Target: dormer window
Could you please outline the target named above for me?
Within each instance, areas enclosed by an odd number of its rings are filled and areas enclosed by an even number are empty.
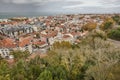
[[[28,46],[28,44],[24,45],[27,46]]]

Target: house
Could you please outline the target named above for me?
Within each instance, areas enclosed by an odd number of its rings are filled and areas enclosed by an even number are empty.
[[[10,53],[10,50],[6,48],[0,48],[0,56],[3,58],[9,57]]]
[[[5,58],[8,57],[9,57],[11,49],[15,47],[16,45],[15,43],[14,45],[14,40],[9,38],[5,38],[5,39],[0,40],[0,53],[1,57]]]
[[[32,43],[31,42],[33,38],[30,36],[26,37],[19,37],[19,39],[5,38],[1,40],[0,41],[0,53],[3,58],[11,56],[10,55],[11,50],[14,50],[12,51],[17,50],[26,51],[26,50],[30,52],[30,54],[33,52],[32,47]]]
[[[64,34],[62,38],[62,41],[67,41],[71,43],[74,43],[74,39],[73,35],[72,35],[68,33],[69,34]]]
[[[26,25],[19,25],[17,26],[9,26],[0,28],[0,33],[10,37],[14,37],[24,34],[32,33],[33,32],[37,32],[38,31],[36,26]]]
[[[36,39],[38,40],[33,40],[33,44],[32,42],[33,46],[33,51],[36,53],[46,53],[46,52],[49,48],[49,46],[47,42],[45,41],[40,40]]]
[[[44,48],[49,45],[44,41],[38,40],[35,41],[31,44],[38,46],[40,48]]]
[[[25,37],[20,37],[16,43],[17,43],[17,47],[19,50],[26,51],[26,50],[30,52],[31,55],[32,51],[32,43],[33,37],[32,36],[29,36]]]

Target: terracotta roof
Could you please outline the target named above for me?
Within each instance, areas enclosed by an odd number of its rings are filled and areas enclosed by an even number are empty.
[[[43,45],[47,43],[44,41],[36,41],[32,43],[35,45]]]
[[[64,35],[63,38],[69,38],[71,36],[67,35]]]
[[[74,36],[80,36],[81,34],[81,32],[73,32],[69,33],[72,34]]]
[[[0,40],[0,47],[3,48],[14,48],[18,46],[20,47],[24,47],[25,45],[29,45],[32,39],[33,39],[30,35],[29,37],[23,37],[19,38],[20,40],[19,41],[15,41],[15,40],[10,38],[6,38],[2,40]]]
[[[42,36],[47,38],[54,37],[57,35],[58,31],[57,30],[55,31],[48,31],[48,35],[47,33],[46,35],[41,33]]]
[[[9,23],[5,22],[1,22],[0,24],[4,24],[5,25]]]
[[[5,48],[12,48],[16,47],[16,45],[13,39],[8,38],[4,38],[6,39],[0,40],[0,47]]]
[[[32,40],[34,39],[30,36],[28,37],[22,38],[24,37],[18,38],[20,39],[18,43],[19,48],[20,47],[23,47],[30,44],[31,40]]]

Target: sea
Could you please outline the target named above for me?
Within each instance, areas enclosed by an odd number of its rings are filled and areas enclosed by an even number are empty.
[[[34,17],[45,16],[49,16],[56,15],[58,14],[48,13],[35,13],[32,12],[28,13],[0,13],[0,19],[5,19],[15,17]]]
[[[52,12],[54,13],[46,12],[39,12],[41,13],[37,12],[27,12],[23,13],[21,12],[17,13],[19,12],[15,13],[9,12],[11,13],[7,12],[0,12],[0,19],[6,19],[14,17],[33,17],[46,16],[53,16],[65,14],[81,14],[79,13],[58,13]],[[84,14],[91,14],[89,13],[81,13]],[[90,13],[92,14],[96,14],[97,13]],[[98,14],[102,14],[102,13],[98,13]],[[108,14],[106,13],[104,13],[104,14]]]

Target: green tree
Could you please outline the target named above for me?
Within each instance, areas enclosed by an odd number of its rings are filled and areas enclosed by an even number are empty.
[[[52,77],[52,73],[48,70],[45,69],[39,76],[37,79],[38,80],[53,80]]]
[[[116,15],[112,17],[113,19],[116,23],[116,24],[120,25],[120,16],[118,15]]]
[[[9,66],[5,60],[1,60],[3,61],[0,61],[0,77],[1,79],[0,80],[9,80],[9,74],[10,70]]]
[[[10,77],[10,75],[8,74],[4,76],[0,75],[0,80],[11,80]]]
[[[19,61],[14,64],[16,65],[13,65],[11,71],[10,75],[12,80],[25,80],[25,75],[27,75],[25,70],[26,64],[27,63],[23,60],[19,60]]]
[[[10,53],[15,56],[14,57],[14,58],[16,61],[20,59],[27,59],[30,54],[28,51],[22,51],[16,50],[18,51],[14,51]]]
[[[108,37],[112,39],[119,40],[120,42],[120,28],[119,28],[112,30],[108,32]]]
[[[107,31],[107,30],[112,28],[114,26],[114,22],[112,18],[107,18],[100,26],[101,29]]]

